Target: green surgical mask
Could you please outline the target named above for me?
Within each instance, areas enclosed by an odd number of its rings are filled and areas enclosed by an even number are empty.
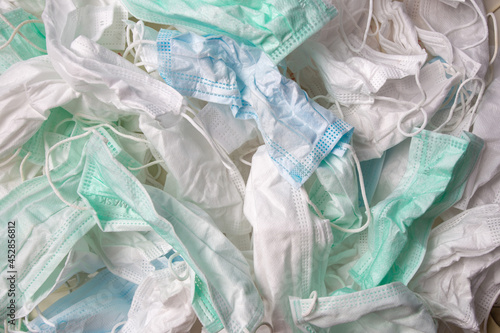
[[[223,34],[239,42],[258,47],[268,54],[275,64],[279,63],[281,60],[308,38],[316,32],[336,15],[337,11],[330,1],[315,0],[261,1],[253,1],[238,2],[223,0],[214,1],[176,0],[157,1],[131,0],[121,0],[133,16],[141,20],[161,24],[169,24],[202,34]]]
[[[467,178],[476,162],[483,145],[482,140],[469,133],[464,133],[461,138],[427,131],[423,131],[412,138],[406,172],[398,186],[392,194],[372,208],[373,224],[368,230],[368,250],[356,263],[349,273],[364,290],[381,284],[397,281],[407,284],[418,268],[425,254],[426,243],[433,222],[437,216],[450,207],[461,197]]]
[[[192,278],[193,299],[192,304],[201,322],[209,332],[216,332],[224,328],[229,332],[239,332],[245,329],[252,331],[258,326],[263,315],[263,304],[250,276],[248,265],[244,258],[216,227],[207,214],[194,205],[182,204],[163,191],[149,186],[143,186],[131,172],[115,157],[113,152],[107,147],[106,138],[100,135],[92,135],[86,147],[87,156],[85,169],[93,172],[85,173],[78,191],[102,219],[107,214],[120,210],[128,217],[122,219],[122,225],[129,223],[131,229],[146,223],[180,254],[193,271]]]
[[[18,33],[6,47],[0,50],[0,75],[4,73],[9,67],[16,63],[27,59],[46,54],[45,49],[45,31],[43,23],[27,23],[20,28],[19,32],[23,34],[26,38],[24,38]],[[12,26],[15,28],[24,22],[30,20],[37,20],[36,17],[19,8],[3,14],[4,19],[0,18],[0,46],[5,45],[10,38],[14,30]],[[30,44],[31,42],[34,46]]]
[[[8,288],[5,277],[10,275],[9,271],[15,271],[16,288],[15,297],[18,317],[27,315],[42,300],[48,295],[55,285],[65,263],[65,258],[79,239],[83,237],[96,223],[95,215],[89,210],[82,211],[68,206],[60,200],[52,188],[47,177],[43,175],[24,182],[13,190],[0,201],[0,213],[2,217],[2,224],[6,231],[8,223],[14,222],[16,255],[15,261],[11,262],[4,261],[5,265],[0,268],[2,278],[0,284],[0,317],[5,318],[6,305],[12,297],[8,295]],[[68,145],[68,153],[66,162],[56,166],[50,170],[51,182],[65,198],[71,202],[81,201],[76,192],[81,176],[86,155],[83,152],[85,141],[75,141]],[[1,244],[7,244],[7,233],[3,233],[0,237]],[[7,259],[7,247],[3,247],[0,254]],[[76,134],[83,130],[74,128],[72,135]]]

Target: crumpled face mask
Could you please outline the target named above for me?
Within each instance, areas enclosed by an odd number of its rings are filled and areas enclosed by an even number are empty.
[[[453,63],[461,67],[465,70],[468,77],[480,76],[483,79],[488,68],[489,59],[488,30],[483,1],[472,0],[458,1],[450,1],[442,0],[438,1],[428,0],[405,0],[404,3],[411,18],[415,25],[422,30],[429,31],[426,33],[419,32],[419,36],[423,37],[424,45],[428,46],[430,41],[431,46],[443,41],[444,36],[453,47],[454,58]],[[446,44],[441,44],[441,47],[446,47]],[[434,43],[430,39],[435,39]],[[432,38],[426,38],[427,35]]]
[[[46,55],[45,46],[45,30],[42,22],[34,16],[19,8],[0,15],[0,75],[4,73],[10,66],[17,62],[42,55]]]
[[[356,263],[349,273],[363,290],[382,284],[397,281],[407,284],[418,268],[424,256],[428,235],[434,219],[456,202],[462,195],[466,180],[472,170],[482,148],[482,140],[466,132],[459,138],[427,131],[424,131],[412,138],[406,172],[397,188],[385,199],[372,208],[373,224],[368,230],[368,243],[369,249]]]
[[[427,252],[421,266],[408,285],[410,289],[419,294],[429,306],[433,316],[444,322],[443,327],[452,324],[463,330],[472,331],[479,331],[481,323],[486,319],[493,305],[500,293],[500,275],[498,274],[500,266],[500,206],[496,203],[467,210],[451,219],[444,222],[432,230],[429,239]]]
[[[483,139],[486,144],[480,158],[479,162],[472,173],[467,183],[463,197],[455,206],[462,210],[476,206],[497,202],[500,198],[500,188],[494,185],[495,183],[494,179],[498,179],[500,172],[500,142],[496,132],[496,125],[500,119],[499,97],[496,93],[500,88],[500,67],[495,65],[495,74],[496,78],[490,84],[483,97],[476,116],[472,133]]]
[[[3,266],[1,284],[1,302],[7,304],[8,300],[7,293],[9,287],[5,278],[9,271],[15,269],[17,273],[16,278],[16,302],[18,309],[16,314],[21,317],[27,315],[42,299],[46,297],[52,288],[56,284],[58,275],[63,268],[60,264],[76,243],[80,239],[96,224],[97,220],[94,214],[89,211],[84,211],[70,207],[60,200],[61,193],[71,202],[80,200],[76,190],[78,186],[86,156],[83,150],[83,142],[76,141],[66,146],[68,153],[66,162],[49,168],[50,157],[45,164],[45,175],[26,181],[17,187],[0,201],[0,211],[4,219],[5,229],[10,222],[15,232],[17,246],[15,267]],[[75,127],[71,135],[75,137],[82,132],[81,128]],[[0,309],[0,316],[4,318],[6,309]],[[3,242],[7,244],[7,233],[3,233]],[[7,247],[1,250],[3,255],[7,258]],[[54,192],[53,188],[57,187],[59,193]]]
[[[50,57],[55,69],[66,82],[76,91],[90,99],[96,99],[120,110],[120,115],[147,113],[153,118],[169,112],[179,114],[184,104],[182,96],[175,90],[152,77],[115,53],[98,43],[100,36],[120,34],[123,42],[119,49],[125,48],[125,21],[118,24],[113,24],[116,17],[115,12],[121,5],[114,1],[108,6],[95,6],[87,5],[76,7],[72,1],[47,0],[46,8],[42,17],[44,21],[47,35],[47,46]],[[77,24],[85,20],[86,24]],[[104,106],[104,110],[110,109]]]
[[[303,332],[307,333],[316,332],[357,332],[361,333],[368,332],[390,332],[394,333],[403,332],[426,332],[431,333],[436,332],[436,326],[427,308],[418,297],[405,286],[397,281],[383,286],[357,292],[348,288],[342,289],[328,297],[316,297],[312,299],[299,299],[295,297],[290,297],[290,306],[292,310],[295,325]]]
[[[234,116],[240,119],[255,119],[268,148],[269,154],[280,171],[281,175],[296,187],[301,186],[314,171],[323,158],[332,151],[342,157],[344,150],[337,145],[340,142],[348,142],[352,131],[352,127],[336,117],[330,112],[309,99],[296,83],[283,77],[278,69],[262,51],[254,47],[239,44],[227,37],[221,36],[208,36],[202,37],[192,33],[181,34],[175,31],[161,30],[158,36],[159,72],[166,82],[185,95],[216,103],[230,105]]]
[[[252,332],[259,324],[263,314],[263,305],[250,276],[248,265],[242,255],[216,227],[206,213],[192,204],[182,204],[163,191],[147,185],[143,186],[132,173],[114,158],[112,153],[107,147],[104,138],[98,135],[93,135],[87,144],[88,156],[86,160],[86,169],[94,169],[92,176],[81,180],[87,189],[80,192],[90,206],[105,213],[103,205],[114,206],[127,211],[141,224],[147,224],[178,252],[194,272],[191,276],[192,296],[192,304],[200,320],[209,332],[216,332],[224,328],[229,332],[239,332],[245,328]],[[211,245],[206,244],[204,238],[211,238]],[[106,193],[106,200],[102,200],[101,193]]]
[[[303,189],[295,189],[280,176],[271,159],[265,151],[264,147],[260,147],[252,158],[252,166],[247,186],[245,205],[245,214],[253,227],[252,240],[253,244],[255,280],[265,306],[265,313],[264,322],[271,324],[274,332],[289,332],[293,327],[292,315],[288,305],[288,296],[295,296],[306,299],[314,290],[321,295],[326,292],[324,281],[328,255],[333,241],[329,220],[321,219],[308,211],[307,194]]]
[[[134,17],[144,21],[172,25],[202,34],[214,34],[227,36],[237,41],[260,48],[277,64],[294,49],[317,31],[338,13],[330,1],[297,0],[283,1],[272,0],[264,2],[256,1],[245,3],[228,3],[224,1],[185,0],[181,1],[165,1],[154,3],[141,0],[123,0],[124,4]]]
[[[60,299],[52,305],[28,325],[31,330],[45,332],[70,332],[79,333],[96,331],[103,332],[108,332],[113,330],[114,326],[127,319],[127,314],[130,308],[137,285],[112,274],[107,270],[103,270],[81,287]]]
[[[153,333],[176,332],[189,332],[196,319],[196,315],[190,303],[190,282],[188,279],[181,281],[172,273],[171,269],[165,267],[165,265],[160,265],[160,269],[157,270],[143,281],[138,287],[134,295],[128,315],[127,321],[119,331],[123,333],[133,333],[141,331],[145,331]]]

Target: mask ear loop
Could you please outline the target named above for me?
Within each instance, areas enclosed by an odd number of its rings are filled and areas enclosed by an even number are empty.
[[[267,322],[263,322],[260,324],[251,332],[245,327],[243,328],[243,332],[248,333],[256,333],[257,331],[260,327],[264,326],[268,327],[271,331],[271,333],[275,332],[271,324]]]
[[[308,309],[307,309],[305,313],[302,313],[302,316],[305,317],[309,316],[314,310],[315,310],[318,298],[318,295],[316,290],[312,291],[309,297],[311,299],[312,297],[312,302]]]
[[[24,171],[23,173],[23,168],[25,163],[31,155],[31,152],[28,152],[25,156],[21,162],[19,169],[20,173],[21,181],[24,182],[25,180]]]
[[[216,145],[209,136],[204,129],[203,129],[195,122],[193,118],[192,118],[184,112],[180,115],[184,118],[205,138],[210,145],[217,153],[221,159],[221,163],[223,164],[225,168],[229,170],[233,170],[233,167],[226,162],[225,158]],[[188,109],[194,114],[197,114],[192,110]]]
[[[475,78],[470,78],[463,81],[460,85],[457,91],[457,94],[454,101],[447,118],[443,123],[434,130],[436,132],[440,131],[451,119],[457,106],[458,100],[458,94],[460,94],[465,84],[473,80],[478,81],[481,85],[481,87],[477,97],[476,102],[472,108],[470,114],[471,112],[471,117],[467,129],[472,125],[472,120],[473,116],[476,111],[485,89],[485,84],[484,80],[478,77],[473,77]],[[463,104],[463,98],[462,100],[462,106]]]
[[[339,113],[340,117],[340,119],[344,120],[345,117],[338,101],[337,100],[332,98],[328,95],[318,95],[311,99],[314,101],[315,101],[318,99],[324,99],[330,103],[333,104],[335,104]]]
[[[358,49],[354,48],[350,42],[348,37],[345,32],[343,25],[343,16],[346,11],[345,7],[342,10],[342,12],[340,16],[340,30],[344,42],[352,52],[357,53],[358,53],[363,49],[366,44],[367,37],[370,31],[370,27],[372,19],[373,13],[373,0],[368,0],[369,2],[369,10],[368,15],[367,22],[361,45]]]
[[[494,52],[489,62],[490,67],[494,62],[497,56],[498,52],[499,43],[498,42],[498,30],[496,17],[494,14],[494,12],[491,12],[486,15],[488,17],[486,18],[491,17],[493,23],[494,35]]]
[[[118,331],[115,331],[121,326],[122,326],[127,323],[127,321],[123,321],[121,322],[120,322],[114,325],[111,331],[110,332],[110,333],[114,333]]]
[[[252,165],[252,163],[245,160],[244,158],[245,156],[254,152],[258,150],[257,149],[260,147],[257,147],[253,148],[248,151],[240,156],[239,161],[244,164],[251,167]]]
[[[44,323],[51,327],[55,328],[56,326],[55,324],[50,321],[43,315],[38,306],[36,306],[35,309],[38,315],[42,320]]]
[[[363,176],[359,160],[356,154],[354,149],[351,145],[347,144],[341,144],[346,148],[350,150],[353,158],[355,162],[359,178],[359,182],[361,190],[362,199],[366,210],[367,220],[362,227],[353,229],[346,229],[337,225],[330,221],[330,223],[334,228],[343,232],[350,233],[358,233],[363,231],[368,228],[372,220],[371,212],[365,189]],[[326,219],[322,214],[316,205],[310,200],[309,196],[304,188],[302,186],[301,190],[305,199],[308,203],[314,210],[319,217],[324,220]]]
[[[187,273],[183,276],[179,276],[177,272],[173,269],[173,259],[180,255],[178,252],[176,252],[169,257],[168,262],[169,268],[172,273],[176,278],[176,279],[180,281],[184,281],[189,278],[189,267],[187,267],[186,272]],[[187,263],[186,264],[187,266]]]
[[[412,137],[418,134],[424,130],[427,125],[428,121],[428,115],[422,107],[426,100],[427,99],[426,94],[421,84],[419,76],[420,76],[420,69],[415,76],[415,80],[421,94],[422,94],[422,98],[420,102],[412,108],[404,113],[398,120],[397,124],[397,128],[399,132],[403,135],[407,137]],[[416,110],[420,110],[423,115],[423,122],[421,126],[414,132],[405,132],[401,127],[402,123],[405,118]]]
[[[16,34],[19,34],[26,42],[39,51],[44,53],[48,53],[47,52],[46,50],[39,47],[32,42],[25,36],[20,31],[21,28],[25,25],[31,23],[42,23],[43,25],[43,21],[39,20],[27,20],[21,23],[16,27],[9,21],[7,19],[4,15],[0,13],[0,17],[9,27],[13,29],[13,32],[7,42],[0,46],[0,50],[4,49],[6,47],[12,42],[15,37]]]
[[[12,161],[14,159],[20,154],[22,148],[18,148],[14,153],[12,156],[11,156],[6,160],[0,163],[0,167],[2,167],[6,165]]]

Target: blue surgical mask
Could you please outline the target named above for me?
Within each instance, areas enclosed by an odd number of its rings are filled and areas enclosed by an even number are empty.
[[[110,332],[115,325],[126,320],[137,285],[112,274],[111,272],[105,269],[100,272],[81,287],[60,299],[53,304],[46,310],[42,314],[48,323],[43,320],[40,316],[33,320],[29,325],[31,329],[38,329],[42,332],[70,332],[74,333],[93,332]]]
[[[283,177],[296,187],[300,186],[306,181],[326,155],[332,152],[340,157],[346,151],[340,147],[339,142],[348,142],[352,133],[352,127],[334,116],[331,112],[308,98],[307,94],[293,81],[282,76],[269,57],[259,49],[238,43],[228,37],[211,35],[203,37],[192,33],[181,34],[177,31],[161,30],[157,42],[159,54],[159,72],[166,82],[184,95],[216,103],[230,105],[234,116],[240,119],[255,119],[268,148],[268,152]]]

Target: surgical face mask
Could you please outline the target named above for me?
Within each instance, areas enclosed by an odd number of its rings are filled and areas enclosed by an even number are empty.
[[[251,279],[246,260],[215,226],[207,214],[192,204],[182,204],[166,193],[156,188],[142,185],[122,164],[118,162],[99,135],[93,135],[87,144],[87,168],[94,168],[93,177],[83,179],[82,183],[89,183],[88,188],[92,190],[82,194],[91,207],[97,207],[102,202],[100,193],[107,193],[106,205],[117,205],[140,217],[141,223],[146,223],[180,254],[194,272],[191,276],[192,296],[192,304],[202,324],[211,332],[216,332],[225,327],[228,332],[238,332],[245,328],[251,331],[257,327],[263,314],[262,302]]]
[[[300,48],[301,53],[297,53],[296,57],[310,57],[322,78],[329,95],[341,104],[346,105],[374,102],[373,94],[378,92],[387,81],[393,79],[398,79],[417,74],[427,57],[426,53],[422,51],[411,55],[388,54],[376,51],[366,46],[356,53],[352,52],[340,37],[329,49],[320,43],[312,40],[305,42]],[[299,79],[304,75],[303,71],[294,71]],[[304,72],[312,67],[304,67]],[[294,53],[289,57],[294,57]]]
[[[113,25],[116,4],[105,6],[92,6],[88,5],[77,7],[70,1],[48,0],[43,16],[46,27],[48,51],[55,69],[70,86],[87,98],[100,101],[120,110],[120,115],[126,115],[146,113],[153,118],[169,112],[179,114],[184,105],[182,96],[170,87],[155,79],[115,53],[97,43],[100,37],[110,33],[114,35],[115,31],[108,31],[108,27],[112,29],[119,29],[125,43],[125,25]]]
[[[398,282],[389,284],[366,290],[356,292],[348,288],[342,289],[328,297],[316,297],[312,299],[299,299],[295,297],[290,297],[290,306],[292,310],[295,325],[303,332],[323,332],[332,330],[342,332],[365,332],[369,331],[378,332],[436,332],[437,328],[427,308],[418,297],[405,286]]]
[[[107,270],[103,270],[78,289],[58,300],[28,325],[31,330],[39,330],[42,332],[84,332],[93,331],[108,332],[113,330],[114,326],[127,319],[127,314],[130,308],[137,285],[120,278],[114,275]]]
[[[230,105],[234,116],[240,119],[255,119],[271,156],[283,177],[296,187],[301,186],[314,171],[322,159],[332,151],[340,156],[345,152],[337,143],[348,141],[352,130],[351,126],[337,118],[330,112],[309,99],[296,83],[283,77],[267,56],[259,49],[240,44],[224,36],[209,36],[203,37],[190,33],[181,34],[174,31],[162,30],[158,36],[159,64],[159,72],[166,82],[186,95],[216,103]]]
[[[425,247],[432,223],[436,217],[449,208],[461,197],[466,180],[472,170],[482,147],[482,140],[466,132],[461,139],[432,132],[424,131],[412,139],[406,172],[397,188],[384,200],[372,208],[373,224],[368,230],[368,240],[369,250],[356,263],[349,273],[364,290],[382,284],[397,281],[407,284],[418,268],[425,254]]]
[[[164,267],[166,265],[161,265],[162,268],[156,271],[144,280],[138,287],[134,295],[130,309],[128,313],[127,321],[119,331],[123,333],[132,333],[146,330],[152,333],[177,332],[189,332],[196,319],[196,315],[190,303],[190,281],[187,279],[183,281],[177,279],[170,269]]]
[[[455,72],[448,66],[439,61],[425,63],[418,75],[409,77],[399,80],[392,80],[387,82],[378,93],[373,104],[360,104],[341,108],[346,122],[351,123],[357,129],[353,136],[353,144],[361,161],[382,157],[383,152],[399,143],[409,136],[416,135],[421,129],[414,131],[415,126],[425,127],[428,119],[436,113],[447,96],[449,91],[459,80],[459,74]]]
[[[228,6],[223,1],[215,2],[185,0],[156,3],[151,3],[138,0],[125,0],[123,2],[132,15],[140,20],[162,24],[167,24],[199,33],[224,35],[240,42],[260,48],[277,64],[294,49],[316,32],[338,13],[330,1],[292,1],[282,2],[274,0],[270,1],[265,4],[235,4]]]
[[[46,55],[45,46],[45,30],[42,22],[34,16],[19,8],[0,15],[0,75],[4,73],[10,66],[17,62],[42,55]],[[17,34],[13,31],[19,26],[19,31]]]
[[[493,179],[497,178],[500,173],[500,162],[499,158],[500,150],[500,142],[494,126],[495,123],[500,120],[498,103],[500,103],[500,99],[495,92],[500,88],[500,78],[498,68],[495,74],[497,78],[490,84],[484,95],[476,116],[472,133],[478,136],[484,140],[485,144],[484,150],[481,155],[479,162],[472,173],[468,181],[462,198],[455,207],[464,210],[471,207],[496,202],[500,196],[497,186],[492,186],[494,183]]]
[[[280,176],[272,161],[262,146],[253,156],[251,170],[247,186],[245,205],[245,213],[253,228],[252,237],[254,256],[255,281],[265,305],[265,314],[264,321],[270,323],[273,328],[273,332],[287,332],[292,330],[293,326],[292,316],[288,304],[288,296],[307,297],[314,291],[322,296],[326,291],[324,281],[327,261],[333,240],[329,221],[309,213],[307,193],[302,189],[295,189]]]
[[[419,294],[429,306],[433,316],[444,322],[444,326],[451,324],[455,325],[464,330],[479,331],[480,325],[487,317],[500,292],[500,277],[498,273],[500,266],[500,250],[499,246],[500,236],[500,222],[499,218],[500,208],[498,204],[491,204],[467,210],[433,229],[429,237],[428,250],[420,268],[408,285],[410,289]]]
[[[78,240],[82,238],[96,223],[96,216],[90,211],[84,211],[68,206],[58,198],[62,194],[68,200],[78,202],[79,197],[76,191],[79,183],[86,155],[83,151],[83,142],[74,141],[70,145],[67,161],[49,168],[48,160],[45,166],[45,175],[28,180],[17,187],[0,201],[0,211],[4,219],[5,228],[10,224],[15,234],[16,244],[16,259],[12,266],[3,265],[2,270],[1,288],[2,292],[1,299],[2,304],[7,304],[9,298],[7,293],[9,288],[6,278],[10,271],[15,271],[17,316],[25,316],[46,296],[57,282],[58,276],[63,268],[62,262]],[[3,242],[7,244],[7,234],[5,233]],[[2,252],[7,259],[7,247]],[[3,318],[6,310],[2,309],[0,314]],[[58,193],[54,192],[53,187],[58,189]],[[78,131],[74,131],[72,135],[77,135]]]
[[[193,123],[200,128],[190,117],[190,121],[184,118],[172,115],[165,115],[159,122],[144,114],[139,120],[141,129],[160,156],[158,158],[164,161],[167,172],[164,190],[180,200],[196,204],[208,213],[221,231],[229,235],[242,235],[247,234],[252,230],[243,215],[243,195],[244,183],[238,171],[227,155],[219,151],[210,137],[204,135],[193,126]]]
[[[404,3],[411,18],[415,25],[420,29],[438,33],[447,38],[455,50],[463,51],[464,57],[460,51],[456,56],[458,65],[461,63],[469,65],[468,62],[477,65],[474,66],[478,76],[484,78],[488,67],[489,59],[488,34],[488,29],[483,2],[474,0],[460,1],[443,1],[421,0],[405,0]],[[472,77],[476,74],[472,71],[473,75],[468,77]]]

